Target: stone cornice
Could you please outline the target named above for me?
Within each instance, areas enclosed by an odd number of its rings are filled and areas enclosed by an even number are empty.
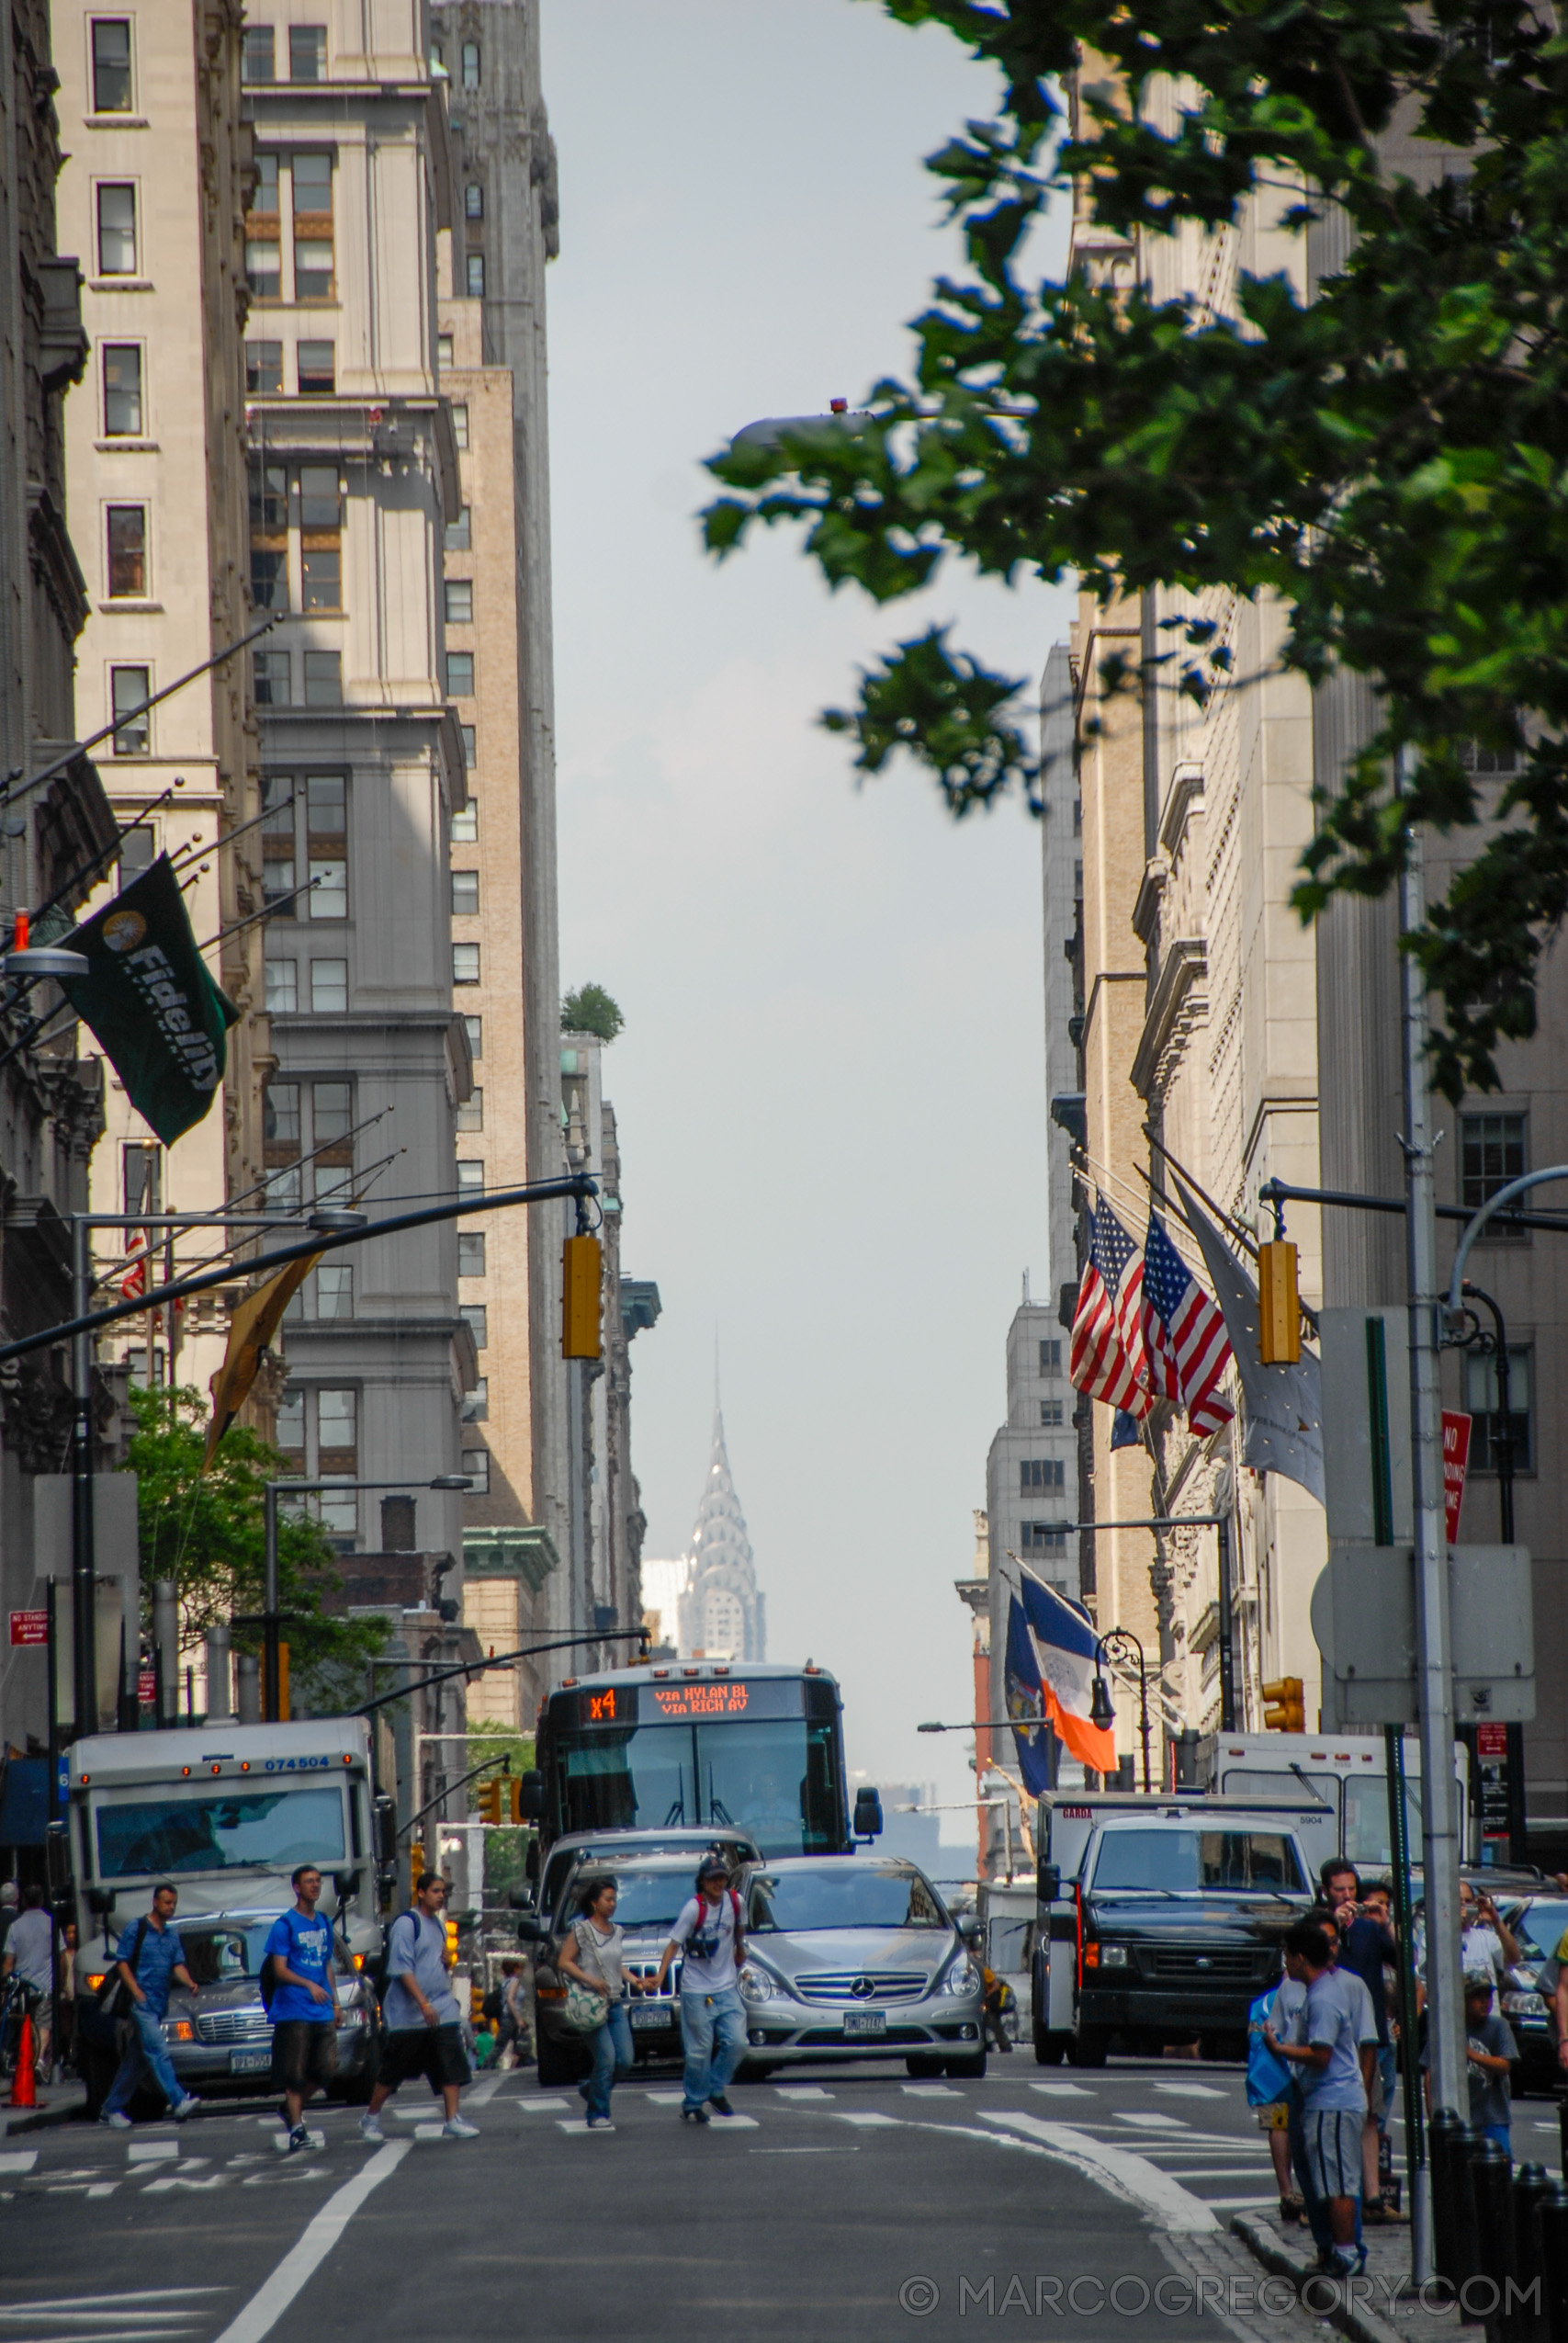
[[[1149,1001],[1143,1031],[1131,1068],[1131,1080],[1141,1096],[1151,1102],[1167,1087],[1188,1034],[1206,1020],[1208,1007],[1206,945],[1201,938],[1174,939],[1165,956]]]

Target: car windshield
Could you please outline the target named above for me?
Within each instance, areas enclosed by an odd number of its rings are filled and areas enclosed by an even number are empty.
[[[1537,1898],[1532,1900],[1511,1922],[1513,1932],[1519,1941],[1521,1955],[1526,1961],[1543,1961],[1556,1957],[1564,1936],[1568,1931],[1568,1902],[1547,1898]]]
[[[1130,1828],[1107,1831],[1100,1843],[1091,1885],[1095,1893],[1144,1891],[1183,1894],[1206,1891],[1302,1891],[1305,1885],[1292,1843],[1281,1834],[1253,1831]]]
[[[179,1932],[187,1965],[198,1986],[231,1984],[259,1974],[269,1928],[271,1923],[250,1929],[179,1927]]]
[[[562,1904],[563,1922],[579,1917],[584,1890],[593,1878],[612,1878],[618,1891],[614,1920],[621,1929],[648,1930],[671,1927],[694,1890],[692,1873],[684,1870],[677,1873],[615,1868],[598,1873],[585,1868],[573,1881]]]
[[[754,1933],[846,1929],[937,1929],[951,1926],[937,1892],[920,1873],[899,1867],[845,1862],[841,1860],[795,1871],[754,1875],[750,1886],[748,1927]]]
[[[337,1783],[183,1797],[116,1799],[99,1805],[96,1815],[100,1876],[110,1880],[254,1867],[286,1872],[309,1860],[331,1870],[345,1859],[344,1797]]]

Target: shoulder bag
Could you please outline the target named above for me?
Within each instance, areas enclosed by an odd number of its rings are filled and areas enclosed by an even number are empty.
[[[134,1998],[119,1972],[118,1957],[111,1964],[96,1997],[97,2008],[102,2015],[112,2021],[129,2018],[134,2006]],[[138,1975],[140,1960],[149,1928],[149,1919],[144,1916],[138,1923],[126,1964],[133,1975]]]
[[[570,2032],[584,2035],[595,2033],[606,2023],[610,2006],[606,1979],[606,1993],[602,1996],[566,1971],[560,1971],[566,1989],[566,2001],[557,2014]],[[580,1960],[584,1952],[592,1949],[602,1978],[604,1973],[596,1948],[586,1943],[575,1926],[572,1934]]]

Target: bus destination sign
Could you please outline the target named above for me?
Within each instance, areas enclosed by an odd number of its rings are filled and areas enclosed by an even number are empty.
[[[662,1717],[678,1719],[741,1715],[749,1708],[750,1688],[745,1681],[699,1681],[669,1685],[660,1684],[649,1688],[654,1713]]]
[[[717,1678],[708,1676],[669,1681],[582,1687],[566,1697],[576,1702],[572,1714],[577,1728],[633,1728],[664,1722],[682,1723],[726,1719],[776,1720],[801,1716],[804,1705],[804,1687],[799,1678]]]

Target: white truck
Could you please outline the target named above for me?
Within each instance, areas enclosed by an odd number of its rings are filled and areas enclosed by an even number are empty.
[[[1269,1733],[1210,1735],[1198,1744],[1197,1774],[1201,1788],[1225,1797],[1295,1798],[1303,1793],[1320,1800],[1331,1819],[1332,1839],[1321,1849],[1321,1855],[1341,1855],[1371,1873],[1387,1872],[1393,1862],[1385,1744],[1381,1735]],[[1407,1732],[1403,1742],[1408,1841],[1412,1863],[1420,1866],[1422,1843],[1421,1758],[1418,1737]],[[1469,1796],[1470,1754],[1462,1743],[1455,1743],[1454,1764],[1466,1840],[1461,1842],[1461,1861],[1475,1862]],[[1314,1835],[1314,1872],[1320,1859]]]

